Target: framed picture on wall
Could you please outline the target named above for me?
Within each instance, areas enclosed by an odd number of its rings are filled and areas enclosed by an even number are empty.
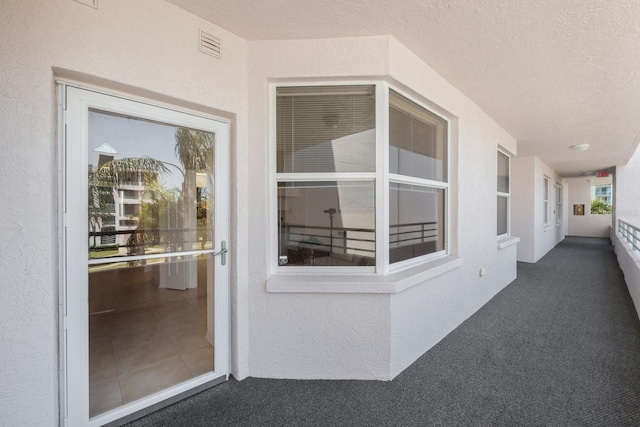
[[[576,215],[584,215],[584,204],[574,204],[573,207],[573,214]]]

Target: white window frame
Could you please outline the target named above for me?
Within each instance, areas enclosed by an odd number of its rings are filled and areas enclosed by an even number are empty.
[[[403,270],[441,258],[448,256],[450,252],[450,227],[451,133],[452,121],[448,114],[442,110],[417,99],[401,89],[379,80],[350,80],[348,81],[302,81],[273,83],[269,84],[269,136],[268,165],[269,170],[268,189],[268,232],[267,269],[271,274],[284,275],[318,276],[325,275],[385,275]],[[376,170],[372,172],[304,174],[296,173],[277,173],[276,96],[277,87],[291,87],[334,86],[338,89],[342,86],[354,85],[371,85],[375,87],[376,159]],[[277,187],[279,182],[304,181],[319,180],[357,180],[374,182],[375,211],[376,261],[375,267],[358,266],[278,266],[278,221],[277,208],[278,200]],[[446,182],[442,182],[389,173],[389,90],[395,92],[446,121],[447,133],[445,140],[447,156],[446,163],[447,173]],[[413,185],[425,186],[436,189],[444,189],[445,224],[441,232],[445,233],[443,250],[391,264],[389,264],[389,182]]]
[[[550,227],[550,205],[549,201],[550,189],[550,184],[551,180],[548,176],[544,175],[543,178],[543,198],[542,196],[543,204],[543,223],[545,227]]]
[[[591,187],[591,200],[603,200],[603,198],[608,196],[611,200],[607,201],[608,200],[604,200],[607,203],[612,204],[613,194],[613,184],[609,183],[610,184],[592,184]],[[608,187],[610,188],[610,192],[609,194],[605,196],[596,194],[596,191],[598,187]]]
[[[562,219],[563,199],[562,201],[563,195],[563,188],[560,183],[556,182],[554,186],[556,199],[555,202],[555,207],[556,225],[560,225],[562,223]]]
[[[498,239],[504,238],[510,236],[510,228],[511,222],[510,218],[511,210],[510,191],[511,185],[511,181],[510,177],[511,173],[511,157],[509,153],[505,151],[500,148],[496,152],[501,153],[507,157],[508,161],[508,173],[509,181],[508,192],[503,192],[497,191],[497,197],[502,197],[507,199],[507,232],[502,234],[497,234]]]

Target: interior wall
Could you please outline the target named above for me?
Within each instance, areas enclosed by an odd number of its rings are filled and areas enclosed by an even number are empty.
[[[250,43],[250,124],[251,158],[250,181],[266,183],[250,190],[251,202],[266,209],[252,209],[250,221],[269,230],[275,226],[269,223],[269,209],[275,209],[266,196],[271,193],[268,147],[272,144],[264,127],[271,121],[268,94],[268,81],[286,81],[384,79],[453,118],[450,181],[452,187],[450,243],[454,255],[462,258],[462,266],[403,291],[391,294],[354,291],[349,293],[308,292],[309,279],[288,278],[288,282],[299,280],[300,291],[265,292],[265,282],[273,278],[269,255],[269,241],[257,236],[250,249],[250,258],[267,262],[250,264],[251,347],[250,370],[252,376],[291,378],[342,378],[391,379],[445,336],[516,277],[515,245],[498,251],[496,231],[496,152],[499,145],[516,152],[516,141],[479,108],[392,37],[365,37],[327,40],[263,41]],[[487,276],[479,277],[479,269],[487,268]],[[307,335],[300,338],[293,332]]]
[[[571,178],[567,180],[569,191],[568,199],[569,211],[569,223],[568,234],[572,236],[599,237],[610,238],[610,227],[612,223],[612,215],[601,215],[591,214],[590,208],[591,198],[591,186],[595,185],[612,183],[612,178]],[[573,209],[574,205],[584,205],[584,215],[574,215]]]
[[[58,202],[56,76],[75,79],[125,93],[229,118],[234,129],[232,155],[234,162],[242,162],[246,157],[247,46],[243,40],[166,2],[114,0],[100,2],[97,9],[69,0],[25,1],[3,2],[0,17],[0,56],[2,63],[0,77],[0,138],[3,142],[3,154],[0,158],[0,192],[3,229],[0,235],[0,270],[2,274],[3,296],[0,300],[0,417],[5,425],[52,425],[58,418]],[[236,222],[246,224],[246,168],[233,167],[236,186],[231,210]],[[243,271],[234,269],[234,265],[246,265],[247,227],[240,227],[235,238],[231,259],[233,281],[246,281]],[[197,49],[200,28],[220,37],[223,45],[223,58],[219,60],[203,54]],[[243,297],[236,292],[236,302]]]

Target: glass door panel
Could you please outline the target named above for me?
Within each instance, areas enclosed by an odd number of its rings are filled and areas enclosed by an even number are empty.
[[[223,257],[218,256],[228,240],[228,124],[219,121],[101,93],[62,85],[66,98],[62,108],[65,123],[63,224],[64,258],[64,286],[61,315],[65,394],[61,408],[65,425],[103,425],[189,392],[192,388],[220,382],[228,374],[228,269]]]
[[[214,205],[208,201],[212,193],[215,133],[207,132],[97,110],[88,109],[88,224],[90,417],[139,399],[213,370],[213,294],[213,256],[203,251],[212,249]],[[196,251],[194,255],[179,256],[179,253]]]
[[[143,261],[124,261],[89,266],[89,321],[90,417],[94,416],[214,370],[213,256],[209,254],[159,258]],[[187,269],[195,265],[195,275],[188,289],[178,290],[163,287],[163,277],[173,271]]]

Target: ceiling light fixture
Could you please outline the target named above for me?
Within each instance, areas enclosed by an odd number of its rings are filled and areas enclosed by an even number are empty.
[[[579,152],[583,152],[587,150],[590,146],[589,144],[580,144],[578,145],[574,145],[570,147],[572,149]]]

